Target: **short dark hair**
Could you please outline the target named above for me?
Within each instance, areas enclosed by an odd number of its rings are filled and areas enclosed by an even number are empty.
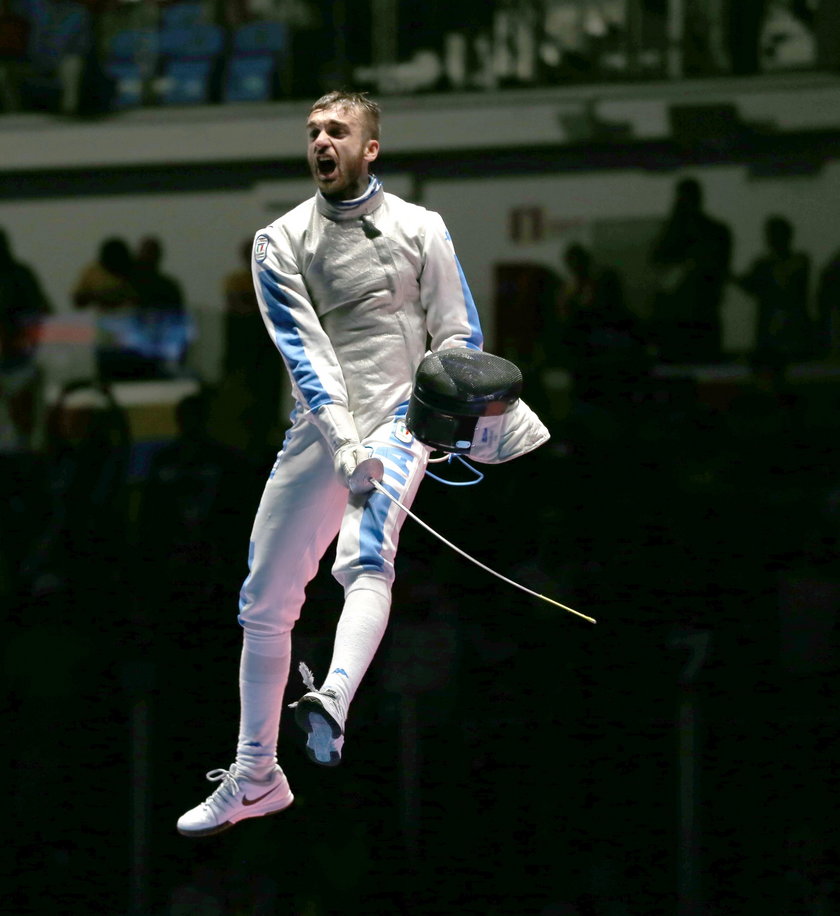
[[[369,137],[378,141],[380,137],[380,125],[381,109],[378,103],[372,99],[364,92],[349,90],[334,90],[325,94],[314,103],[310,110],[310,114],[316,111],[335,107],[349,109],[357,113],[365,123]]]

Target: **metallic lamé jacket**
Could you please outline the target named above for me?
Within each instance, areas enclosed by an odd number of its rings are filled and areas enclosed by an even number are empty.
[[[357,200],[334,204],[318,193],[255,234],[253,276],[263,318],[288,370],[298,411],[312,411],[328,403],[348,407],[362,437],[388,417],[403,412],[410,395],[417,366],[427,351],[456,346],[480,349],[483,343],[478,314],[441,215],[384,192],[379,181],[372,176],[367,193]]]

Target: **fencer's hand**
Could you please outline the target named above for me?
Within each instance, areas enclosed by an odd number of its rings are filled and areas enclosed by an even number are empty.
[[[351,442],[340,447],[335,454],[335,468],[344,485],[354,494],[359,494],[369,492],[374,489],[371,479],[381,481],[384,474],[384,467],[380,459],[373,457],[372,449],[364,446],[357,442]]]
[[[311,418],[323,435],[334,456],[334,465],[341,482],[354,494],[370,492],[373,488],[370,479],[381,480],[384,474],[384,468],[380,460],[372,457],[372,449],[361,444],[352,414],[346,407],[336,404],[328,404],[320,407],[311,413]]]

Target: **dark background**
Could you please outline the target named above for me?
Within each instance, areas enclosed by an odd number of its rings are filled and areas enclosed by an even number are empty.
[[[70,580],[51,593],[20,595],[6,617],[6,650],[11,772],[10,820],[17,856],[9,911],[127,912],[130,901],[154,913],[198,893],[216,895],[228,912],[327,913],[670,913],[705,898],[707,912],[807,912],[823,881],[833,888],[837,812],[835,766],[837,391],[832,383],[809,384],[796,391],[783,428],[774,408],[758,435],[734,412],[708,408],[694,386],[669,382],[612,410],[580,402],[554,430],[551,444],[506,466],[486,467],[482,484],[455,489],[427,479],[413,508],[459,547],[516,581],[598,619],[594,626],[504,584],[451,552],[409,519],[404,527],[390,631],[352,707],[343,766],[333,770],[311,766],[289,715],[283,721],[280,757],[298,799],[291,810],[208,839],[188,841],[175,833],[176,817],[213,789],[200,772],[232,762],[238,716],[236,683],[240,634],[233,613],[262,469],[224,451],[216,501],[195,541],[172,546],[175,511],[156,504],[153,530],[140,542],[144,514],[115,546],[121,528],[80,531]],[[341,594],[325,566],[313,584],[295,639],[294,666],[301,658],[317,671],[327,665]],[[287,699],[293,701],[303,689],[292,676]],[[684,832],[689,811],[697,821],[691,837]]]
[[[178,816],[214,790],[202,773],[233,761],[238,715],[237,679],[240,638],[235,613],[253,514],[274,454],[269,442],[235,442],[212,386],[206,392],[207,412],[148,452],[132,442],[125,413],[116,406],[81,412],[78,440],[51,426],[43,449],[0,454],[0,580],[3,602],[7,825],[3,911],[12,914],[236,914],[469,916],[826,916],[837,913],[837,705],[840,502],[840,392],[836,349],[827,353],[818,328],[810,350],[771,366],[744,352],[731,361],[747,371],[735,381],[711,380],[691,364],[667,373],[649,345],[582,381],[558,337],[543,328],[541,341],[572,378],[561,404],[539,383],[545,364],[524,360],[525,395],[551,427],[551,443],[508,465],[488,468],[480,485],[455,489],[427,479],[413,507],[422,519],[494,570],[598,619],[595,626],[501,582],[450,551],[409,519],[403,531],[390,629],[351,709],[343,764],[334,770],[311,766],[289,715],[282,722],[280,758],[297,798],[293,808],[275,817],[248,821],[217,837],[188,841],[174,831]],[[430,162],[427,169],[549,170],[620,161],[660,168],[749,159],[754,147],[767,167],[792,169],[830,159],[837,134],[742,136],[717,110],[722,135],[707,135],[703,116],[678,143],[610,145],[595,132],[570,149]],[[300,30],[298,53],[314,66],[296,69],[293,97],[308,98],[377,55],[389,38],[344,3],[314,4],[319,20]],[[112,86],[96,53],[86,57],[79,109],[62,108],[61,47],[34,56],[12,112],[96,118],[112,114]],[[766,3],[729,3],[727,68],[715,71],[700,29],[687,37],[684,76],[760,76],[756,26]],[[292,658],[324,671],[341,599],[327,559],[309,591]],[[663,77],[664,64],[615,74],[603,62],[627,37],[610,34],[587,55],[564,54],[537,76],[543,87]],[[430,13],[399,33],[398,58],[444,40],[450,5],[434,4]],[[821,20],[819,64],[838,69],[831,4],[788,3],[794,16]],[[19,194],[24,177],[33,195],[56,192],[56,174],[10,177],[4,194]],[[488,4],[469,3],[457,10],[476,30],[489,28]],[[662,51],[664,2],[641,3],[655,27],[651,45]],[[248,16],[246,4],[210,4],[228,26]],[[88,4],[93,26],[107,27],[108,5]],[[119,181],[156,183],[156,175],[128,170]],[[252,163],[251,174],[271,174],[275,163]],[[507,72],[495,88],[524,88]],[[288,703],[304,690],[293,673]],[[415,4],[395,4],[404,23]]]

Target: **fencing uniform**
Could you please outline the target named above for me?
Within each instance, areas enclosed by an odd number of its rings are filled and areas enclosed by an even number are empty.
[[[404,515],[383,493],[351,494],[336,473],[328,419],[332,412],[351,413],[360,440],[384,465],[383,485],[406,506],[411,504],[425,470],[429,449],[406,432],[404,417],[418,365],[427,351],[453,347],[482,348],[483,341],[476,309],[442,218],[433,212],[384,192],[379,181],[372,176],[366,193],[356,200],[333,203],[319,193],[256,234],[253,258],[254,283],[264,322],[286,365],[296,402],[290,429],[267,482],[251,534],[248,575],[240,595],[239,619],[245,633],[240,682],[243,707],[237,761],[254,767],[274,760],[282,695],[288,677],[292,629],[304,602],[304,590],[331,541],[339,534],[333,573],[345,589],[345,605],[337,631],[335,655],[325,686],[337,686],[346,708],[378,645],[387,622],[398,537]]]

